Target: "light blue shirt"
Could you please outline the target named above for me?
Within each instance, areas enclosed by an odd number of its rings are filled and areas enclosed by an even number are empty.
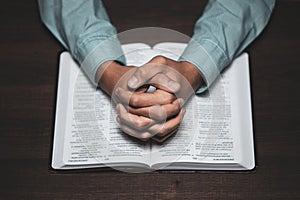
[[[188,61],[194,64],[199,70],[203,77],[205,84],[196,92],[200,93],[208,88],[224,68],[230,64],[232,60],[242,52],[261,32],[266,25],[269,19],[275,4],[275,0],[210,0],[206,6],[202,16],[196,22],[193,35],[187,47],[179,59],[181,61]],[[117,32],[111,23],[101,0],[38,0],[42,21],[60,42],[70,51],[74,58],[81,66],[93,83],[97,84],[95,78],[96,72],[100,65],[106,61],[113,60],[126,64],[126,61],[121,48],[120,43],[116,36]]]

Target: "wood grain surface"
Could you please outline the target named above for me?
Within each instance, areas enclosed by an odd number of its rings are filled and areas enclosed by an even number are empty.
[[[250,53],[254,130],[257,168],[250,172],[219,172],[205,171],[197,173],[165,173],[131,174],[108,170],[104,171],[97,170],[75,171],[66,173],[56,172],[50,169],[51,150],[53,134],[58,67],[58,56],[64,49],[40,22],[37,1],[12,1],[2,1],[1,14],[0,49],[1,66],[0,79],[0,199],[286,199],[300,199],[299,174],[300,162],[299,158],[300,112],[300,58],[299,54],[300,38],[300,1],[278,0],[271,20],[266,29],[246,51]],[[194,0],[190,1],[168,0],[141,1],[135,0],[128,1],[104,0],[112,22],[120,32],[146,26],[155,26],[173,29],[191,36],[194,23],[201,14],[206,2]]]

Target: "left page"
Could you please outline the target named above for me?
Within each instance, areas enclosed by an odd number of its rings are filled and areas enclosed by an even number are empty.
[[[61,169],[84,168],[92,167],[122,165],[121,163],[134,163],[139,166],[140,163],[143,166],[148,164],[150,149],[149,144],[139,142],[130,138],[119,129],[115,121],[116,114],[109,97],[101,91],[96,89],[89,81],[73,60],[69,53],[62,53],[61,57],[57,101],[57,106],[53,153],[52,166],[55,169]],[[129,45],[124,47],[126,52],[130,52],[134,49],[143,48],[141,49],[151,49],[145,45],[139,44]],[[134,58],[128,58],[136,63]],[[144,57],[149,57],[145,53]]]

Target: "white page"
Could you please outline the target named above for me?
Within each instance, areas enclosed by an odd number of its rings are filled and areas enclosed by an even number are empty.
[[[108,97],[103,95],[96,95],[85,98],[86,104],[94,104],[99,106],[93,107],[94,111],[87,111],[88,117],[88,123],[84,122],[84,118],[82,119],[83,123],[80,122],[79,118],[76,119],[77,123],[81,125],[82,132],[79,141],[74,130],[72,135],[68,134],[65,139],[55,135],[56,138],[65,141],[65,151],[69,152],[65,160],[68,164],[87,164],[103,162],[115,162],[128,161],[128,157],[132,158],[141,162],[145,162],[148,153],[148,146],[143,146],[127,137],[116,127],[110,125],[114,124],[112,118],[105,123],[96,119],[105,117],[111,111],[107,111],[109,103]],[[219,141],[214,137],[207,140],[207,130],[213,126],[217,127],[221,125],[216,121],[213,123],[208,123],[203,120],[201,122],[190,119],[201,119],[201,113],[209,113],[207,107],[211,107],[210,109],[213,113],[217,108],[212,108],[212,104],[216,104],[218,98],[211,100],[207,100],[202,96],[200,102],[187,104],[187,110],[197,111],[195,112],[187,112],[183,122],[177,135],[165,143],[161,146],[154,146],[152,149],[153,153],[152,157],[154,162],[160,160],[165,162],[177,160],[184,161],[193,159],[202,162],[236,162],[238,155],[235,151],[240,142],[237,131],[232,133],[232,124],[225,120],[225,125],[222,130],[224,134],[216,134]],[[147,62],[155,55],[163,55],[176,60],[186,46],[186,44],[176,43],[163,43],[154,46],[159,49],[151,50],[146,44],[133,44],[123,45],[123,49],[127,58],[128,65],[141,65]],[[209,147],[209,154],[203,150],[204,141],[219,149],[212,151]],[[88,83],[84,75],[76,76],[73,71],[71,77],[78,77],[77,82],[82,81]],[[249,149],[253,149],[253,139],[250,131],[248,139],[252,140],[251,144],[248,143]],[[60,145],[54,145],[54,155],[61,150]],[[222,111],[225,117],[231,109],[225,109],[222,105]],[[58,156],[54,156],[53,161],[57,163],[59,162]],[[214,89],[215,93],[222,96],[222,92],[218,91]],[[83,92],[76,86],[78,95]],[[104,107],[98,102],[108,102]],[[71,117],[69,111],[67,114],[66,121]],[[254,155],[252,152],[246,151],[245,154]],[[87,135],[83,137],[82,133],[90,133],[90,136]],[[226,80],[222,87],[228,87]],[[216,160],[221,157],[223,161]],[[84,130],[84,127],[89,129],[89,131]],[[103,134],[98,134],[100,129]],[[82,140],[85,145],[77,145],[82,143]],[[222,145],[217,145],[220,140]],[[102,94],[92,90],[96,94]],[[93,112],[95,116],[88,114]],[[71,130],[65,129],[67,133]],[[104,140],[107,144],[103,146]],[[81,110],[80,105],[77,110]],[[197,144],[193,139],[197,139]],[[56,118],[56,125],[60,125],[58,124]],[[200,135],[198,129],[201,129]],[[200,154],[205,152],[204,156]],[[249,124],[246,120],[245,124]],[[70,65],[70,62],[65,65]],[[225,73],[224,78],[227,78]],[[250,124],[251,129],[253,124]],[[95,127],[94,131],[92,127]],[[233,134],[236,141],[233,138]]]
[[[248,157],[254,154],[253,149],[252,126],[252,121],[248,119],[251,114],[251,109],[243,109],[244,105],[251,105],[249,85],[244,84],[244,88],[236,89],[236,85],[239,85],[243,78],[249,81],[249,73],[246,73],[248,69],[248,56],[244,53],[228,68],[210,89],[208,93],[194,96],[187,106],[187,111],[179,131],[175,137],[161,145],[153,145],[152,148],[151,160],[152,164],[164,162],[190,162],[213,163],[237,163],[241,162],[241,158],[248,161],[248,168],[254,168],[254,158]],[[163,43],[158,45],[159,51],[167,50],[169,52],[166,56],[171,52],[173,54],[172,49],[177,49],[174,53],[180,55],[185,47],[185,44]],[[242,150],[241,143],[242,140],[240,136],[242,130],[237,128],[242,121],[247,126],[249,131],[245,137],[249,140],[245,142],[249,144],[247,150]],[[246,98],[242,98],[240,90],[247,91],[243,95],[247,94]],[[171,58],[177,60],[176,55]],[[191,132],[188,127],[193,127]],[[235,80],[239,77],[239,83]],[[250,162],[253,166],[249,167]],[[165,167],[168,165],[159,165]],[[236,102],[240,102],[239,106]],[[194,136],[194,139],[190,139]]]
[[[129,162],[147,162],[147,156],[149,153],[149,145],[143,144],[133,140],[123,133],[119,129],[115,119],[116,114],[114,108],[111,104],[110,98],[101,91],[94,89],[81,71],[78,71],[78,75],[75,83],[73,99],[73,122],[70,137],[65,141],[68,141],[65,146],[69,148],[65,151],[72,153],[67,153],[65,163],[72,164],[82,164],[86,162],[90,164],[102,163]]]
[[[232,75],[230,79],[232,86],[230,89],[230,92],[232,96],[232,112],[236,114],[232,118],[233,130],[234,138],[239,141],[235,141],[236,146],[235,151],[237,151],[236,155],[238,155],[237,160],[240,165],[247,169],[252,169],[255,167],[254,150],[252,119],[251,97],[250,84],[249,59],[247,54],[244,54],[235,60],[233,64],[235,67],[231,67]]]
[[[101,91],[95,89],[71,57],[69,53],[64,53],[61,57],[59,88],[57,100],[57,105],[56,122],[52,164],[53,168],[59,168],[65,165],[79,165],[122,162],[138,162],[147,163],[149,155],[149,144],[144,144],[131,139],[119,129],[115,121],[115,111],[111,105],[110,99]],[[137,44],[135,45],[127,45],[127,50],[125,46],[125,51],[131,51],[131,49],[144,49],[146,52],[150,47],[143,44]]]

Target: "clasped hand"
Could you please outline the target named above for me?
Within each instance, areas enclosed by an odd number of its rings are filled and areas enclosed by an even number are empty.
[[[185,111],[183,107],[184,103],[194,94],[194,90],[198,88],[202,83],[201,75],[194,65],[188,62],[178,62],[162,56],[157,56],[141,67],[123,66],[113,61],[104,63],[100,68],[99,74],[101,74],[99,83],[101,88],[110,95],[115,104],[118,112],[117,121],[122,129],[125,133],[141,140],[146,141],[151,138],[158,142],[163,142],[177,131],[182,121]],[[149,86],[155,87],[156,91],[148,92]]]

